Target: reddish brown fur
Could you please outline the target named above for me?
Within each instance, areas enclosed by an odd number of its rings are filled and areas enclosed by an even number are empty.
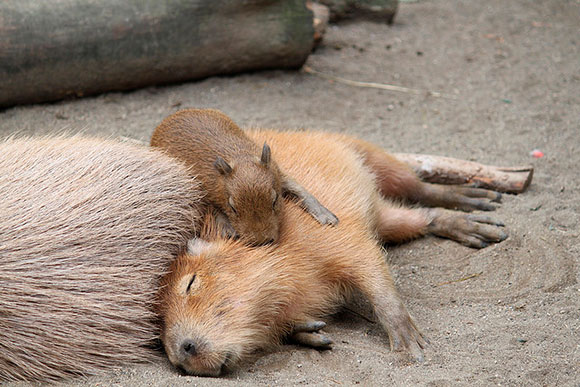
[[[197,184],[188,174],[184,166],[164,155],[144,147],[96,139],[60,137],[10,140],[0,143],[0,305],[0,381],[15,379],[50,381],[73,375],[89,375],[130,364],[154,359],[156,353],[149,348],[158,336],[157,318],[152,306],[160,278],[185,242],[193,234],[200,194]]]
[[[406,208],[383,199],[382,194],[406,198],[422,185],[405,165],[395,162],[394,167],[379,168],[394,160],[382,150],[344,135],[306,132],[249,131],[248,134],[257,144],[266,141],[276,150],[275,155],[281,167],[327,204],[342,220],[336,228],[321,228],[293,204],[286,202],[278,247],[251,248],[233,240],[193,241],[189,254],[180,255],[165,279],[161,294],[164,322],[162,337],[170,361],[194,375],[219,375],[224,366],[234,365],[251,351],[277,343],[284,334],[291,332],[293,326],[316,319],[338,308],[355,288],[361,291],[372,303],[379,320],[388,333],[393,349],[406,349],[421,359],[422,348],[425,342],[406,310],[394,286],[380,243],[381,239],[396,242],[409,239],[430,232],[441,233],[441,228],[447,227],[445,216],[435,210]],[[481,237],[502,240],[496,227],[489,225]],[[456,213],[450,219],[464,219],[465,215]],[[445,224],[438,229],[433,224]]]

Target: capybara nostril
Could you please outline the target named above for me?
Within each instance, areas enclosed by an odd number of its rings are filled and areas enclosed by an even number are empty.
[[[190,356],[194,356],[197,355],[197,352],[195,344],[193,340],[188,339],[183,342],[183,343],[181,347],[182,351],[186,354]]]

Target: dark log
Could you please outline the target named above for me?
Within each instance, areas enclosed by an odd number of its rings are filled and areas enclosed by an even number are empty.
[[[221,74],[229,74],[243,71],[274,68],[296,68],[302,65],[312,49],[314,32],[312,14],[305,6],[304,0],[122,0],[54,0],[48,1],[26,0],[2,0],[0,6],[0,107],[23,103],[50,101],[70,96],[80,96],[112,90],[125,90],[149,85],[183,81]]]
[[[330,9],[330,22],[336,22],[344,19],[361,18],[370,19],[370,20],[387,22],[388,24],[392,24],[398,8],[398,0],[316,0],[319,2],[329,7]]]
[[[417,154],[408,154],[396,153],[394,156],[412,167],[422,181],[423,180],[431,183],[446,184],[462,184],[489,189],[500,192],[513,193],[515,194],[524,192],[532,181],[533,173],[533,167],[529,166],[517,167],[501,167],[491,166],[469,161],[446,157]]]

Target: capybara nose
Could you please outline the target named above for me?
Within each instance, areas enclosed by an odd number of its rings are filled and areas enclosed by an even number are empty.
[[[195,344],[193,340],[187,339],[182,344],[181,349],[183,353],[189,356],[193,356],[197,355],[197,352]]]

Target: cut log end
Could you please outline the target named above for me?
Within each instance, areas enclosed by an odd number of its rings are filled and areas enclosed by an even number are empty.
[[[524,192],[530,186],[533,176],[533,166],[513,167],[503,167],[491,166],[469,161],[439,156],[415,154],[406,154],[398,153],[394,156],[409,165],[417,174],[421,180],[431,183],[442,184],[459,184],[489,189],[500,192],[516,194]]]

